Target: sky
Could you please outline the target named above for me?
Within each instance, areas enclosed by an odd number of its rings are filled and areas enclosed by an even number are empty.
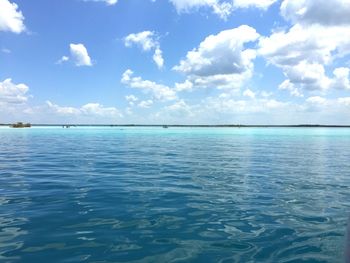
[[[54,124],[72,123],[81,124],[316,124],[343,125],[350,124],[350,0],[132,0],[0,0],[0,123],[24,122]]]

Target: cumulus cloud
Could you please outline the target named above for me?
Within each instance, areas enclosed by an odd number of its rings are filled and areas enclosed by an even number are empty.
[[[74,62],[76,66],[92,66],[92,62],[90,57],[86,48],[83,44],[70,44],[70,51],[71,57]]]
[[[155,38],[155,33],[150,31],[144,31],[142,32],[129,34],[129,35],[125,37],[124,42],[126,47],[130,47],[134,45],[136,45],[140,47],[145,51],[149,51],[152,49],[157,47],[158,45],[158,43],[156,39]]]
[[[318,96],[312,96],[314,97],[310,97],[306,99],[306,102],[311,104],[324,105],[328,104],[327,98],[326,100],[325,98]]]
[[[124,38],[124,43],[126,47],[131,47],[135,45],[139,47],[144,51],[149,51],[154,50],[153,60],[159,68],[162,68],[164,64],[164,60],[162,56],[162,50],[160,49],[160,45],[156,35],[154,32],[150,31],[142,31],[144,32],[134,33],[130,34]]]
[[[286,90],[290,91],[291,95],[299,97],[303,97],[302,90],[307,90],[311,91],[314,90],[325,91],[333,88],[336,89],[343,89],[347,90],[350,89],[349,68],[336,68],[333,72],[333,77],[328,77],[326,73],[323,65],[315,63],[313,64],[302,61],[298,65],[292,66],[287,66],[283,67],[285,76],[289,78],[279,85],[280,90]]]
[[[298,113],[304,116],[303,109],[307,108],[300,105],[282,101],[274,98],[265,98],[259,93],[255,93],[254,98],[248,96],[238,97],[229,93],[223,93],[219,95],[211,97],[207,97],[197,104],[192,104],[188,101],[181,99],[177,100],[172,104],[164,107],[159,112],[155,114],[156,120],[159,120],[170,123],[194,123],[201,124],[205,123],[220,124],[273,124],[280,123],[285,124],[296,123],[296,119],[293,117]],[[246,94],[253,95],[248,92]]]
[[[260,37],[254,28],[244,25],[233,29],[222,31],[216,35],[210,35],[201,43],[198,48],[188,52],[185,59],[181,60],[179,64],[173,67],[174,70],[183,73],[187,76],[188,81],[192,82],[193,86],[200,87],[233,88],[239,88],[245,81],[251,77],[254,66],[252,61],[256,58],[256,52],[252,49],[244,49],[244,44],[255,41]]]
[[[164,60],[162,56],[162,52],[160,48],[156,48],[155,53],[154,51],[153,59],[156,64],[158,68],[162,68],[164,64]]]
[[[7,79],[6,79],[2,82],[0,82],[0,105],[5,106],[11,104],[22,104],[26,102],[27,102],[29,96],[28,95],[29,88],[27,85],[23,84],[16,84],[11,81],[13,80],[9,78]]]
[[[70,56],[65,56],[67,55],[62,56],[56,63],[57,64],[61,64],[66,62],[71,61],[78,67],[83,66],[92,66],[93,64],[91,59],[86,48],[83,44],[75,44],[71,43],[69,47],[70,47]]]
[[[238,8],[257,8],[266,10],[270,6],[278,0],[235,0],[231,1],[211,0],[168,0],[173,4],[176,9],[178,13],[188,13],[192,11],[197,10],[201,8],[207,8],[211,9],[214,14],[218,15],[222,19],[226,20],[233,11]]]
[[[187,13],[193,10],[198,9],[203,7],[210,8],[211,8],[213,12],[223,19],[226,19],[231,13],[233,8],[232,4],[233,3],[216,0],[169,0],[175,7],[178,13]]]
[[[337,101],[340,105],[343,105],[347,107],[350,107],[350,97],[345,97],[341,98],[338,98]]]
[[[331,84],[330,84],[332,88],[339,89],[350,90],[350,69],[348,68],[343,67],[339,68],[336,68],[333,72],[334,77],[331,81]]]
[[[144,100],[146,101],[141,101],[138,105],[138,107],[143,108],[149,108],[153,105],[153,101],[151,100]]]
[[[279,85],[279,89],[289,91],[292,96],[298,97],[302,97],[304,96],[301,90],[293,83],[289,80],[285,80]]]
[[[0,0],[0,31],[7,31],[19,34],[20,33],[26,30],[24,23],[24,17],[21,11],[19,9],[18,11],[18,6],[16,3],[12,3],[8,0]]]
[[[281,6],[281,13],[284,18],[294,23],[309,24],[318,24],[330,26],[339,25],[350,25],[350,0],[334,0],[330,1],[318,0],[284,0]]]
[[[193,83],[191,81],[187,80],[185,82],[179,83],[175,83],[175,90],[179,92],[184,91],[191,91],[193,88]]]
[[[314,96],[306,98],[305,103],[301,106],[305,115],[308,111],[309,112],[313,113],[315,117],[327,116],[326,120],[328,124],[332,123],[339,118],[342,119],[342,124],[348,125],[346,117],[344,120],[344,114],[349,116],[350,112],[350,97],[341,97],[332,99],[320,96]]]
[[[108,117],[113,118],[118,117],[122,117],[122,115],[118,109],[114,107],[105,107],[102,105],[98,103],[89,103],[84,105],[79,108],[71,107],[60,106],[49,101],[46,101],[46,104],[50,110],[57,114],[62,115],[86,116],[99,117]]]
[[[176,99],[177,97],[175,90],[165,85],[156,83],[148,80],[144,80],[140,77],[133,77],[133,73],[134,72],[129,69],[123,73],[121,81],[122,83],[131,87],[132,88],[140,89],[147,93],[151,94],[155,99],[163,101],[167,101]]]
[[[188,52],[185,59],[180,61],[180,64],[174,67],[174,70],[188,74],[192,74],[200,76],[208,76],[220,74],[239,74],[249,69],[251,65],[251,61],[255,56],[254,50],[246,49],[248,50],[243,50],[244,43],[255,41],[259,36],[255,29],[248,26],[241,26],[238,28],[223,31],[216,35],[210,35],[200,44],[198,48]]]
[[[275,99],[257,98],[255,100],[237,99],[233,98],[229,96],[221,96],[217,97],[210,97],[205,100],[206,106],[209,109],[215,112],[229,114],[235,114],[239,113],[243,114],[252,113],[267,113],[273,111],[280,110],[284,110],[291,106],[288,102],[279,101]]]
[[[46,101],[47,106],[56,113],[58,114],[67,115],[79,115],[80,113],[80,109],[72,107],[63,107],[55,104],[50,101]]]
[[[299,24],[295,24],[289,31],[282,31],[273,33],[271,36],[262,38],[260,40],[260,54],[266,57],[270,63],[280,66],[287,65],[295,65],[304,60],[311,62],[318,63],[327,64],[331,63],[334,56],[340,57],[349,54],[350,50],[350,28],[342,26],[334,27],[324,27],[319,25],[303,26]]]
[[[154,114],[150,116],[152,120],[156,123],[179,124],[192,124],[209,123],[204,113],[200,111],[199,105],[191,105],[186,102],[182,99],[176,101],[169,105],[165,106],[158,111]]]
[[[191,82],[193,86],[193,88],[206,88],[229,89],[238,89],[242,87],[252,76],[252,71],[250,70],[246,70],[248,71],[245,71],[240,74],[218,74],[206,76],[202,76],[190,75],[186,79]]]
[[[180,99],[173,104],[165,107],[166,112],[167,112],[174,116],[175,115],[179,116],[179,117],[183,116],[190,117],[194,117],[194,112],[196,107],[188,104],[182,99]]]
[[[279,87],[280,89],[285,90],[289,90],[292,95],[300,97],[303,96],[301,91],[302,89],[309,90],[327,90],[330,86],[330,79],[326,76],[324,67],[320,64],[314,63],[308,63],[305,61],[303,61],[298,64],[291,66],[284,66],[284,74],[288,79],[283,82]]]
[[[252,90],[248,89],[243,92],[243,96],[248,97],[252,99],[255,99],[256,95]]]
[[[80,110],[81,110],[82,114],[87,115],[91,115],[117,117],[122,117],[122,115],[117,108],[113,107],[106,107],[98,103],[90,103],[83,105]]]
[[[125,97],[125,98],[129,105],[132,106],[139,100],[135,95],[128,95],[126,96]]]
[[[344,89],[348,89],[349,85],[349,76],[347,68],[337,68],[333,69],[333,76],[329,76],[327,72],[335,60],[347,56],[350,52],[350,22],[348,25],[344,17],[350,18],[350,8],[339,9],[330,7],[328,2],[312,1],[293,1],[285,0],[281,6],[281,13],[287,19],[295,23],[289,30],[273,32],[270,37],[262,37],[259,42],[259,54],[265,57],[269,63],[281,68],[287,79],[278,87],[283,90],[289,90],[292,96],[303,96],[303,90],[315,90],[324,91],[333,88]],[[349,1],[338,1],[340,6]],[[348,15],[341,14],[338,12],[344,12]],[[338,20],[335,18],[339,16]]]

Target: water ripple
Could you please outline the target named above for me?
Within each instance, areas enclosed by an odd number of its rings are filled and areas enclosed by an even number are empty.
[[[26,130],[0,129],[0,262],[66,262],[309,262],[342,262],[347,218],[350,207],[350,142],[348,129],[151,129],[78,128],[69,130],[57,128],[50,129],[39,128]]]

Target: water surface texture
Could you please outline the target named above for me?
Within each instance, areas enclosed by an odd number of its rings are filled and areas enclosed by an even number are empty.
[[[0,262],[243,262],[344,262],[344,254],[346,227],[350,210],[350,129],[300,128],[168,128],[77,128],[65,129],[57,128],[0,129]]]

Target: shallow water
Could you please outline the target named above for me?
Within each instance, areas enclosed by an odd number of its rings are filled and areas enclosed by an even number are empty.
[[[64,129],[59,128],[0,129],[0,262],[226,262],[343,262],[346,226],[350,209],[350,129],[298,128],[214,128],[210,129],[194,128],[78,128]]]

